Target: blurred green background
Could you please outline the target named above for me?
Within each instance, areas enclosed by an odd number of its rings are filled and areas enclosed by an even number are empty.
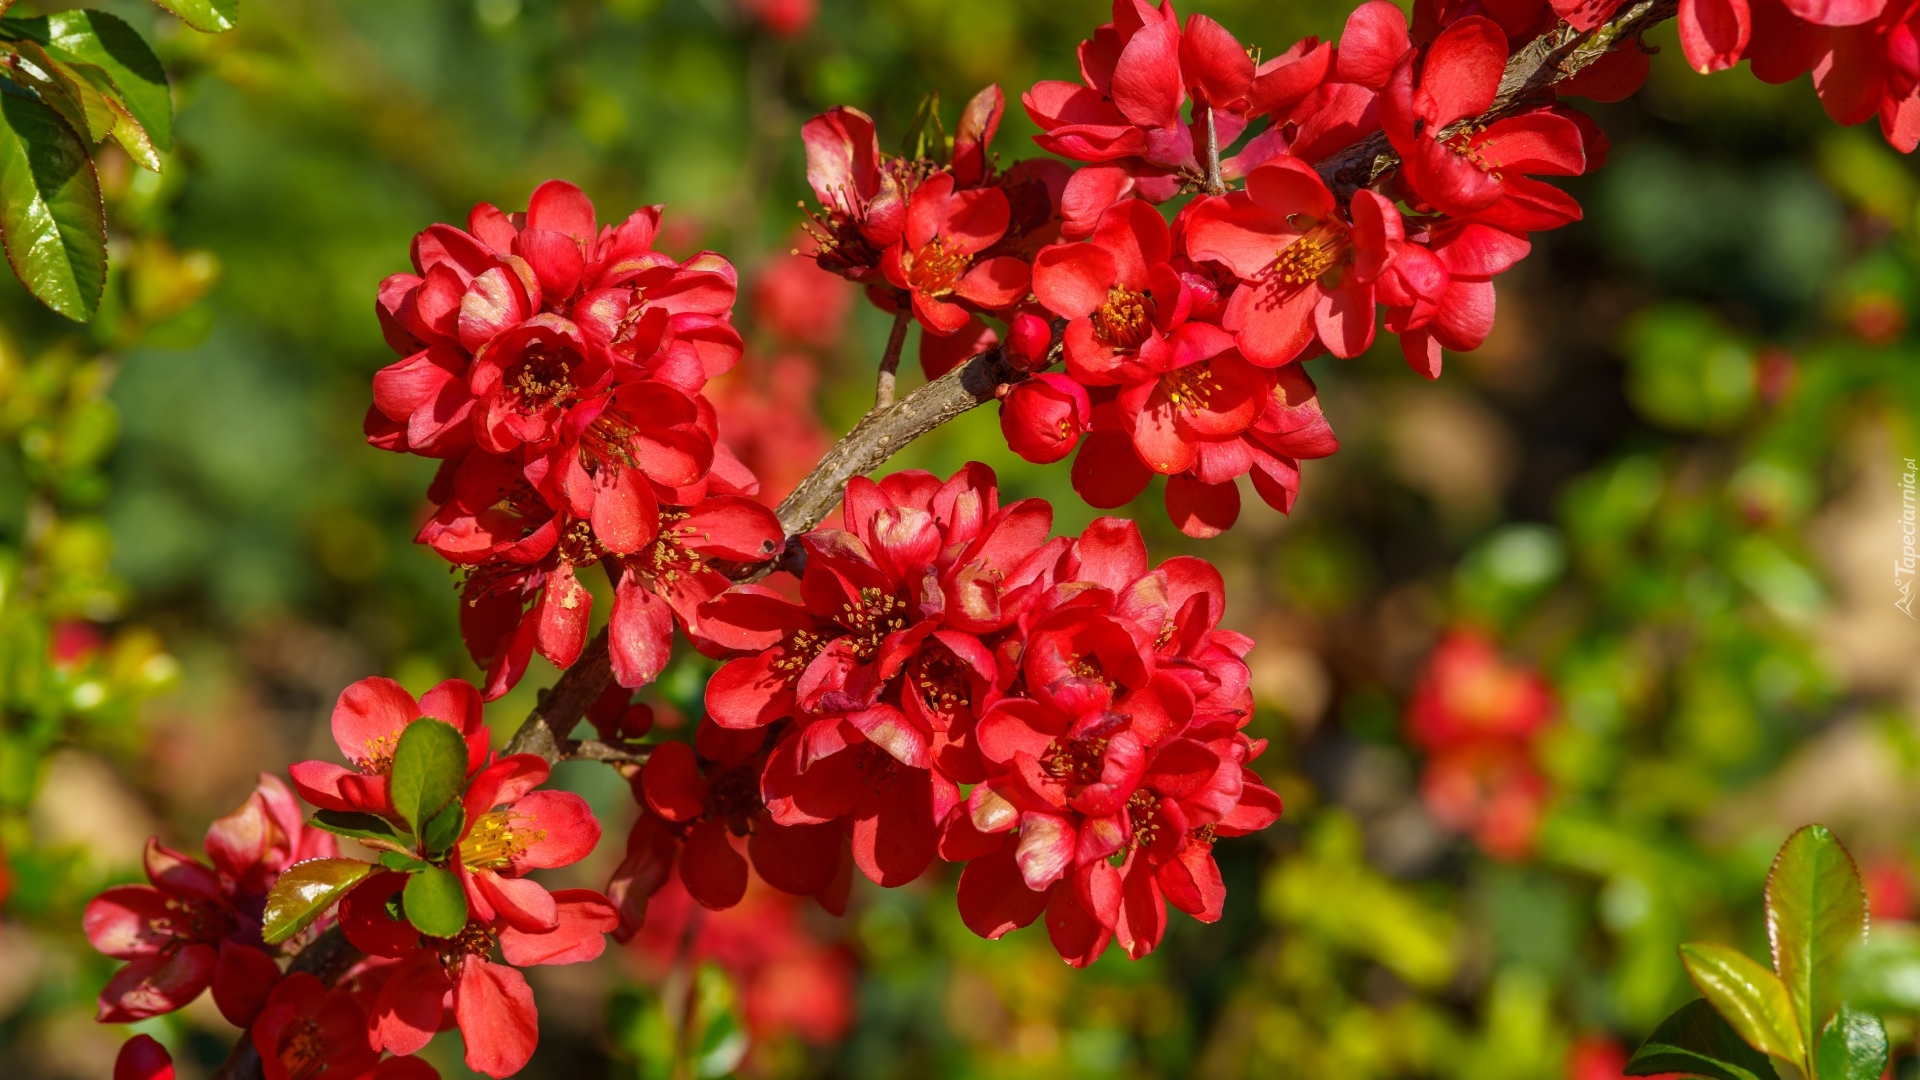
[[[1162,950],[1139,964],[1111,954],[1082,974],[1059,963],[1038,926],[989,944],[959,925],[949,873],[889,894],[862,882],[845,920],[778,904],[709,928],[717,963],[693,968],[638,949],[535,973],[543,1038],[527,1077],[665,1076],[663,1000],[698,1004],[696,1075],[891,1077],[1142,1076],[1612,1080],[1604,1062],[1691,994],[1672,950],[1698,937],[1761,948],[1758,893],[1771,853],[1794,825],[1826,821],[1864,862],[1881,918],[1913,914],[1920,793],[1920,626],[1896,607],[1903,460],[1920,454],[1920,367],[1909,328],[1920,248],[1915,171],[1869,129],[1834,129],[1808,86],[1688,72],[1669,25],[1648,86],[1628,103],[1591,107],[1613,143],[1607,167],[1567,184],[1588,212],[1501,280],[1495,335],[1431,384],[1407,372],[1391,341],[1356,361],[1311,361],[1342,452],[1309,465],[1290,520],[1249,499],[1239,527],[1217,541],[1190,542],[1168,526],[1153,488],[1134,509],[1157,559],[1190,550],[1218,562],[1230,581],[1229,624],[1250,633],[1262,772],[1288,803],[1278,827],[1216,849],[1231,890],[1221,923],[1176,919]],[[101,319],[79,329],[0,283],[0,829],[12,882],[0,919],[0,1058],[9,1077],[105,1077],[124,1030],[93,1026],[90,1002],[112,967],[85,948],[77,911],[103,883],[132,877],[149,833],[186,849],[267,770],[330,751],[326,717],[347,682],[385,673],[418,690],[472,668],[456,636],[454,578],[412,540],[433,462],[370,450],[359,436],[372,372],[390,360],[371,310],[377,281],[406,267],[409,237],[484,200],[515,210],[549,176],[579,182],[609,220],[645,203],[667,203],[666,250],[723,250],[750,282],[792,247],[805,188],[798,124],[833,103],[868,109],[891,149],[929,89],[954,112],[980,86],[1074,77],[1074,44],[1108,16],[1098,0],[826,0],[795,34],[767,29],[787,4],[730,0],[251,0],[235,33],[204,37],[131,2],[101,3],[147,32],[175,76],[178,146],[161,178],[106,160],[115,272]],[[1525,855],[1497,859],[1438,823],[1420,797],[1422,758],[1401,736],[1405,701],[1435,640],[1458,625],[1477,626],[1555,687],[1557,720],[1529,749],[1549,792]],[[836,340],[799,350],[755,328],[747,285],[739,312],[763,393],[845,431],[865,407],[887,320],[859,305]],[[992,463],[1008,497],[1050,497],[1062,532],[1092,519],[1058,468],[1018,462],[984,408],[902,452],[891,468]],[[1305,34],[1336,35],[1347,8],[1330,0],[1189,3],[1272,55]],[[600,807],[609,837],[567,882],[603,886],[633,811],[622,780],[581,762],[560,773]],[[207,1002],[144,1026],[176,1049],[183,1077],[206,1075],[235,1034]],[[488,712],[503,739],[553,673],[539,668]],[[700,669],[683,665],[649,697],[683,711],[698,700]],[[1014,105],[997,144],[1002,164],[1030,154],[1032,127]],[[845,1021],[784,1017],[845,992]],[[447,1077],[465,1076],[450,1034],[429,1053]],[[1913,1024],[1894,1023],[1897,1055],[1911,1059]]]

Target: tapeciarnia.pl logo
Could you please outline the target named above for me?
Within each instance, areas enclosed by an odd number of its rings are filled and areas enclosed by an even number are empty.
[[[1895,584],[1899,597],[1894,604],[1912,619],[1916,618],[1913,609],[1914,595],[1912,591],[1916,569],[1916,462],[1914,458],[1904,458],[1901,486],[1903,508],[1900,522],[1902,533],[1902,555],[1895,563]]]

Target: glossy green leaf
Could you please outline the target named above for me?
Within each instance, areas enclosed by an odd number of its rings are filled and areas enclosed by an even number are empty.
[[[131,115],[117,98],[108,97],[104,100],[116,119],[110,134],[138,165],[153,172],[160,172],[163,164],[159,151],[152,141],[150,135]]]
[[[1774,965],[1793,1003],[1803,1043],[1809,1047],[1840,1007],[1839,986],[1846,952],[1865,939],[1868,916],[1864,888],[1851,856],[1826,827],[1812,824],[1793,833],[1779,851],[1768,878],[1765,893],[1767,924]]]
[[[1705,999],[1696,999],[1670,1015],[1634,1053],[1624,1071],[1628,1077],[1678,1073],[1716,1080],[1778,1080],[1778,1075],[1767,1056],[1748,1045]]]
[[[171,150],[171,96],[164,68],[145,40],[124,21],[103,11],[76,10],[53,14],[44,19],[47,36],[42,43],[56,59],[97,66],[110,78],[122,105],[160,152]]]
[[[333,834],[362,841],[374,841],[405,846],[404,836],[391,823],[374,814],[327,810],[322,810],[315,813],[310,820],[311,824]]]
[[[157,5],[171,13],[193,28],[204,32],[217,33],[233,29],[237,24],[239,0],[153,0]]]
[[[1889,1056],[1888,1038],[1883,1024],[1877,1016],[1843,1005],[1820,1035],[1815,1064],[1817,1080],[1879,1080],[1886,1068]]]
[[[458,934],[466,925],[468,910],[464,889],[456,875],[444,869],[429,867],[411,874],[403,891],[403,905],[408,919],[416,929],[429,936],[446,938]]]
[[[288,939],[309,925],[373,870],[374,865],[358,860],[339,858],[323,858],[297,863],[283,872],[270,890],[263,916],[263,939],[268,944],[276,944]]]
[[[76,132],[83,133],[90,143],[96,144],[105,140],[112,131],[114,116],[95,81],[87,76],[96,73],[104,79],[104,72],[83,73],[75,67],[91,65],[74,65],[54,59],[35,41],[22,41],[17,45],[22,57],[48,76],[47,80],[34,82],[44,102],[59,112]]]
[[[428,821],[422,835],[422,844],[427,853],[436,857],[445,853],[459,840],[465,823],[464,806],[457,800],[448,805]]]
[[[106,273],[105,219],[97,176],[86,145],[55,111],[5,84],[0,86],[0,183],[0,232],[11,267],[28,289],[47,306],[76,322],[90,319],[102,296]]]
[[[456,729],[442,721],[426,718],[407,725],[395,749],[390,784],[393,805],[416,833],[437,813],[459,794],[465,783],[468,754],[465,740]]]
[[[380,856],[381,865],[391,870],[402,872],[411,872],[426,868],[432,865],[425,861],[403,852],[391,851],[384,851]]]
[[[1690,978],[1737,1034],[1756,1050],[1795,1064],[1805,1061],[1805,1046],[1785,985],[1774,973],[1736,949],[1711,943],[1689,943],[1680,947],[1681,958]]]

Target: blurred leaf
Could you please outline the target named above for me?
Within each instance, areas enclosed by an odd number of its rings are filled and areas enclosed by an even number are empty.
[[[374,869],[373,865],[359,860],[340,858],[320,858],[294,864],[281,874],[269,892],[263,915],[263,940],[268,944],[279,944],[303,930]]]
[[[939,112],[939,95],[937,90],[927,92],[920,102],[913,119],[902,140],[900,156],[944,163],[947,159],[949,148]]]
[[[430,867],[431,864],[406,852],[387,850],[382,852],[379,858],[380,864],[388,869],[405,873],[409,873]]]
[[[1843,1005],[1820,1035],[1815,1065],[1818,1080],[1880,1080],[1887,1066],[1889,1055],[1888,1036],[1879,1017]]]
[[[1757,383],[1751,351],[1710,313],[1689,305],[1671,304],[1647,308],[1629,323],[1623,341],[1629,364],[1628,394],[1636,408],[1651,421],[1682,430],[1722,431],[1745,416],[1755,399]]]
[[[1905,925],[1883,923],[1875,927],[1869,939],[1848,954],[1844,967],[1842,998],[1856,1007],[1886,1013],[1920,1013],[1920,929]]]
[[[1765,899],[1768,933],[1775,966],[1792,999],[1804,1046],[1809,1046],[1842,1004],[1838,992],[1845,952],[1865,939],[1868,915],[1864,888],[1850,854],[1830,831],[1817,823],[1794,832],[1780,849],[1767,880]]]
[[[30,291],[48,307],[75,321],[86,322],[98,307],[106,276],[105,218],[97,177],[87,148],[57,113],[0,81],[0,229],[10,265]]]
[[[204,32],[217,33],[229,30],[236,26],[239,0],[153,0],[157,5],[171,13],[193,28]]]
[[[403,903],[408,920],[417,929],[428,936],[446,938],[456,935],[464,928],[468,917],[468,909],[464,889],[456,875],[439,867],[428,867],[410,874],[403,891]]]
[[[1778,1080],[1778,1074],[1767,1057],[1745,1043],[1706,999],[1696,999],[1671,1014],[1634,1053],[1623,1071],[1628,1076],[1645,1076],[1672,1073],[1696,1075],[1714,1080]]]
[[[1690,943],[1680,946],[1681,959],[1692,981],[1739,1035],[1754,1049],[1789,1062],[1798,1063],[1805,1061],[1805,1044],[1786,988],[1778,976],[1736,949],[1712,943]]]
[[[394,807],[416,832],[421,832],[428,821],[460,793],[465,783],[468,758],[465,741],[457,729],[439,719],[423,718],[407,725],[394,751],[390,790]]]

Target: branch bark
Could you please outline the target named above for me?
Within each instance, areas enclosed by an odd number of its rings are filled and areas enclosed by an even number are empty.
[[[1480,116],[1455,123],[1441,133],[1443,138],[1469,126],[1485,125],[1533,105],[1551,86],[1569,79],[1602,58],[1616,46],[1625,42],[1629,48],[1634,37],[1677,14],[1680,0],[1635,0],[1610,20],[1584,34],[1563,23],[1525,45],[1508,60],[1492,106]],[[1368,187],[1401,162],[1383,133],[1378,132],[1319,164],[1318,172],[1342,204],[1347,203],[1356,190]]]
[[[882,409],[894,404],[897,373],[906,334],[912,318],[911,300],[903,296],[899,301],[901,306],[897,312],[880,362],[876,380],[875,409]]]

